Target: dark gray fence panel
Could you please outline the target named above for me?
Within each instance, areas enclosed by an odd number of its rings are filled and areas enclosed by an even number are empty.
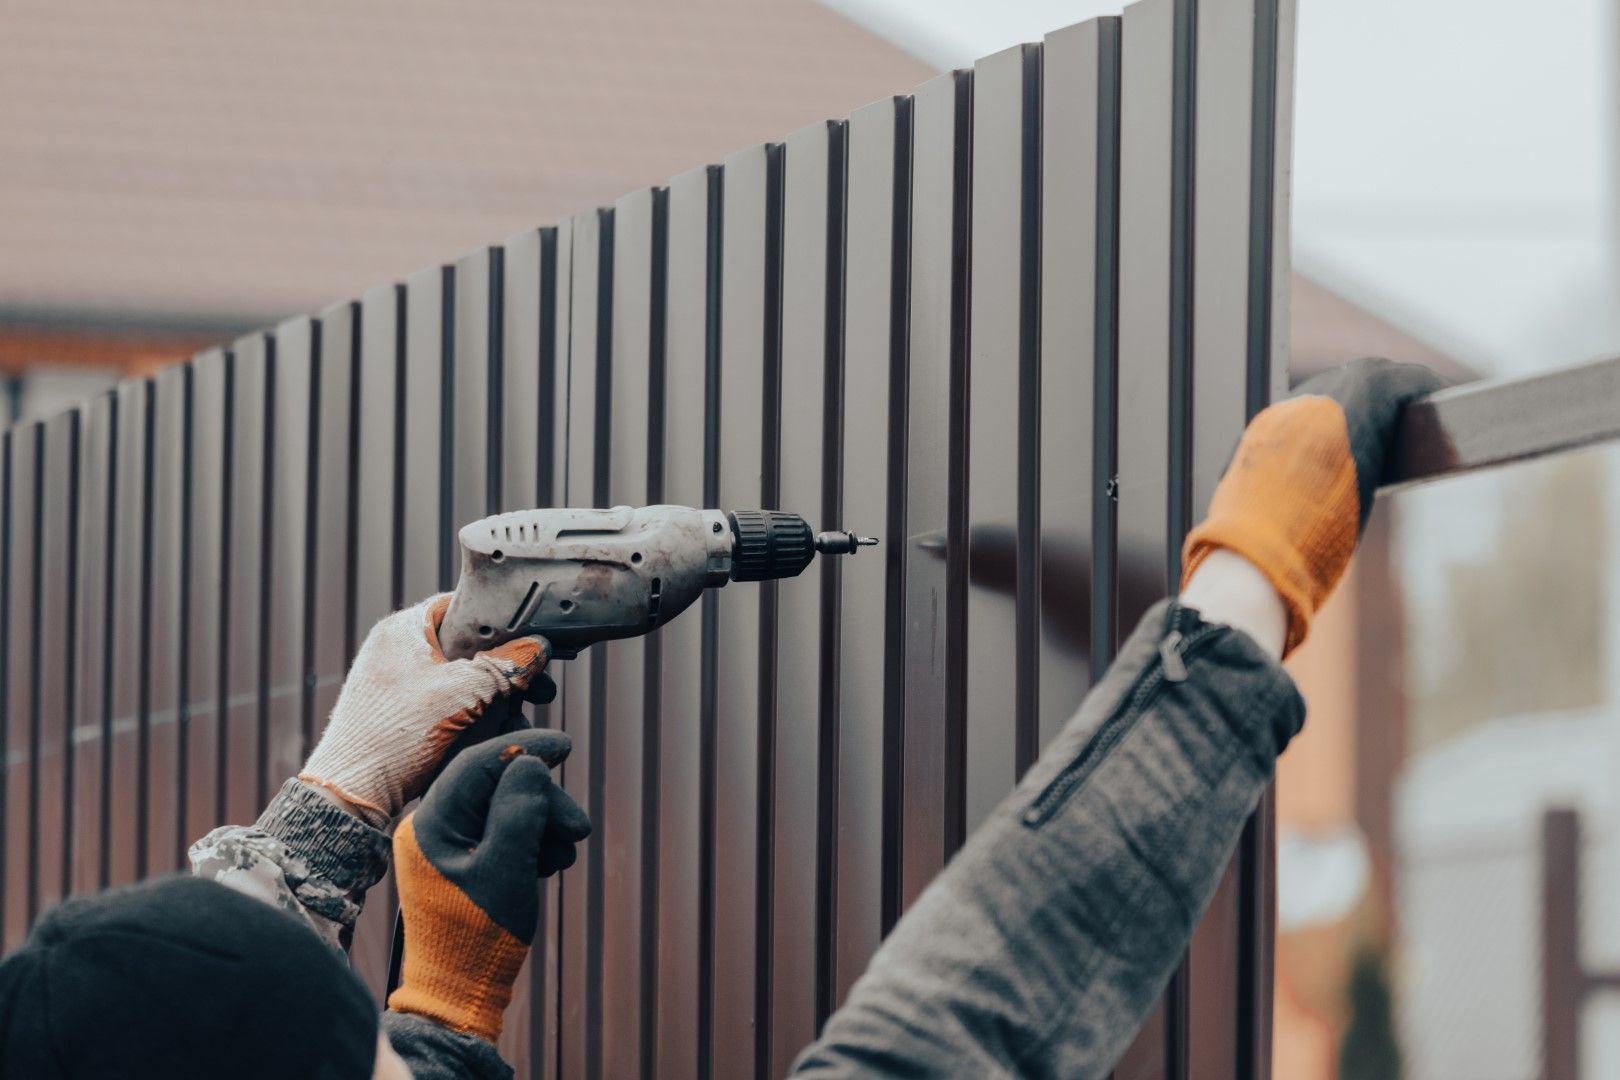
[[[301,317],[282,322],[276,329],[275,369],[271,388],[267,506],[264,524],[266,539],[265,574],[268,583],[266,591],[265,754],[262,764],[261,789],[274,793],[287,777],[297,774],[305,756],[306,719],[313,702],[307,697],[306,662],[313,636],[310,584],[313,566],[315,480],[318,461],[315,398],[319,388],[319,325],[311,318]]]
[[[268,730],[263,681],[268,650],[265,517],[270,395],[275,359],[275,339],[267,333],[240,338],[234,346],[228,431],[230,471],[227,501],[224,700],[225,822],[251,822],[268,797],[264,763],[267,755]]]
[[[550,504],[550,474],[561,433],[554,431],[556,360],[556,229],[531,229],[508,236],[503,245],[503,347],[500,403],[501,469],[500,511],[518,510]]]
[[[117,386],[116,523],[113,545],[111,620],[119,629],[111,659],[110,703],[114,722],[107,750],[111,766],[107,773],[109,884],[118,885],[135,881],[147,874],[146,818],[149,796],[146,784],[146,747],[148,738],[146,641],[149,625],[146,597],[146,547],[150,507],[146,481],[149,474],[150,380],[129,378]]]
[[[1120,318],[1118,381],[1118,554],[1116,577],[1119,635],[1128,634],[1149,606],[1168,592],[1168,505],[1171,367],[1171,207],[1174,136],[1174,45],[1178,0],[1144,0],[1125,9],[1123,28],[1121,81]],[[1117,1070],[1117,1076],[1147,1078],[1181,1075],[1181,1018],[1173,1010],[1186,999],[1184,972],[1178,972],[1165,996],[1173,1012],[1167,1016],[1165,1004],[1156,1009]]]
[[[944,865],[963,837],[965,646],[965,381],[968,341],[968,240],[970,201],[972,76],[956,71],[925,83],[914,95],[911,203],[909,366],[906,465],[904,747],[902,846],[900,904],[907,907]]]
[[[418,274],[90,402],[81,413],[5,433],[0,527],[0,610],[39,631],[0,649],[4,935],[9,942],[56,893],[170,868],[188,841],[225,820],[248,821],[317,736],[361,636],[386,612],[455,583],[457,528],[495,509],[665,501],[731,508],[778,505],[884,538],[883,547],[774,586],[736,585],[659,634],[555,665],[561,703],[533,714],[572,733],[576,751],[561,776],[598,824],[574,871],[545,883],[541,934],[499,1046],[526,1077],[780,1073],[865,966],[879,939],[1066,718],[1142,610],[1176,583],[1180,536],[1202,507],[1241,424],[1278,387],[1286,328],[1286,198],[1275,173],[1287,156],[1291,0],[1144,0],[1125,15],[1062,31],[877,104],[588,213]],[[1119,1071],[1122,1077],[1260,1076],[1269,1068],[1270,803],[1251,824],[1183,969]],[[353,949],[356,968],[381,990],[395,902],[387,882],[373,891]]]
[[[389,283],[367,291],[359,303],[359,351],[354,410],[354,579],[353,614],[346,631],[350,647],[357,650],[374,623],[404,603],[402,584],[406,431],[404,426],[405,326],[405,286]],[[381,999],[385,988],[395,906],[394,887],[391,875],[372,889],[357,927],[351,952],[352,964]],[[323,728],[330,708],[318,712],[317,729]]]
[[[770,664],[775,652],[774,626],[765,624],[763,607],[769,589],[746,585],[719,593],[714,603],[725,673],[714,685],[713,951],[712,956],[714,1076],[751,1076],[765,1029],[756,1017],[760,954],[758,891],[762,797],[768,797],[769,770],[759,768],[770,748]],[[779,340],[767,340],[766,304],[779,300],[779,283],[766,280],[780,268],[767,265],[771,235],[780,228],[779,205],[771,191],[779,176],[779,147],[758,146],[729,156],[725,161],[719,387],[719,506],[730,509],[762,506],[774,495],[775,476],[767,473],[767,440],[775,441]]]
[[[355,541],[361,497],[353,482],[358,467],[356,414],[360,411],[356,388],[359,366],[361,306],[354,301],[331,306],[319,315],[317,345],[312,362],[310,481],[311,496],[310,563],[305,580],[310,628],[304,674],[309,700],[303,746],[295,766],[300,765],[323,728],[340,690],[343,675],[356,642],[352,637],[351,615],[355,601],[357,552]],[[373,451],[384,460],[381,470],[386,485],[389,453],[386,445]],[[377,560],[387,565],[391,545],[385,544],[376,553]]]
[[[459,569],[459,549],[454,534],[462,526],[496,511],[500,501],[501,433],[501,361],[504,326],[503,249],[494,246],[468,254],[457,262],[455,279],[452,431],[449,436],[451,457],[449,533],[445,540],[450,557],[452,582]]]
[[[387,284],[366,291],[360,302],[359,330],[360,352],[356,381],[355,542],[355,610],[350,635],[356,649],[377,620],[403,603],[401,584],[403,536],[403,458],[407,441],[404,424],[405,322],[405,290],[403,285]]]
[[[896,215],[906,215],[904,202],[897,204],[897,159],[903,188],[909,163],[910,100],[894,97],[855,110],[848,124],[847,255],[845,270],[845,328],[841,402],[828,404],[841,426],[840,470],[842,498],[834,527],[886,536],[889,516],[889,425],[896,365],[904,365],[904,298],[895,294]],[[888,620],[900,617],[889,596],[888,554],[893,544],[860,553],[839,566],[838,759],[835,857],[834,996],[841,1001],[877,946],[883,927],[892,848],[885,844],[885,780],[898,763],[890,733],[902,720],[889,695],[892,654]]]
[[[568,444],[564,506],[601,506],[607,503],[609,428],[608,372],[611,363],[612,211],[602,210],[574,216],[568,378]],[[559,1071],[562,1075],[599,1076],[601,1059],[602,897],[603,848],[601,831],[592,832],[567,880],[561,883],[560,989],[561,1029]],[[562,726],[571,736],[573,750],[562,770],[563,785],[596,821],[601,819],[604,804],[601,780],[604,681],[607,675],[605,653],[594,649],[577,660],[564,663],[561,684]]]
[[[6,768],[5,773],[5,849],[2,855],[7,886],[4,895],[4,947],[10,949],[21,942],[31,921],[31,869],[34,864],[34,772],[30,741],[33,717],[35,635],[10,634],[5,643]],[[38,566],[39,527],[38,498],[42,451],[43,428],[37,422],[13,427],[8,435],[7,572],[5,576],[8,624],[14,626],[34,626],[35,588]]]
[[[490,452],[499,463],[497,512],[540,506],[537,471],[542,433],[550,437],[550,421],[539,413],[541,319],[542,244],[540,231],[531,229],[509,236],[502,249],[499,308],[500,322],[499,393],[491,397],[492,418],[498,414],[498,445]],[[501,1042],[517,1047],[515,1057],[529,1058],[533,1047],[536,1061],[542,1037],[535,1022],[539,1017],[534,994],[538,971],[544,970],[545,934],[539,934],[531,954],[517,980]]]
[[[159,371],[153,378],[151,449],[148,648],[149,659],[147,840],[148,872],[157,873],[187,866],[185,852],[193,837],[186,835],[183,808],[185,794],[192,782],[185,753],[185,725],[182,720],[184,660],[189,625],[186,617],[187,533],[190,512],[188,490],[191,462],[189,397],[190,365],[178,364]]]
[[[659,660],[659,820],[657,940],[656,1051],[660,1077],[687,1079],[703,1075],[709,1044],[706,1028],[709,1005],[704,993],[705,908],[707,901],[705,735],[712,730],[712,716],[703,692],[710,602],[705,599],[701,608],[657,631]],[[665,363],[665,404],[664,499],[693,507],[711,504],[713,456],[707,443],[711,409],[708,372],[717,349],[719,218],[714,214],[720,177],[716,168],[700,168],[673,178],[669,191]]]
[[[110,659],[116,640],[110,617],[110,562],[116,514],[112,501],[115,429],[113,392],[96,395],[83,406],[78,557],[76,654],[74,668],[79,673],[74,721],[72,800],[72,891],[87,892],[102,887],[107,820],[103,768],[111,765],[105,751],[111,718],[109,706]]]
[[[185,832],[188,838],[198,838],[225,819],[223,779],[225,745],[222,735],[221,691],[225,581],[225,497],[228,474],[228,392],[232,359],[229,353],[215,348],[199,355],[191,365],[191,509],[187,532],[187,632],[185,696],[186,755],[189,782],[185,797]]]
[[[1098,304],[1099,290],[1106,299],[1109,286],[1098,279],[1114,270],[1108,258],[1098,258],[1099,199],[1109,200],[1112,184],[1100,184],[1099,134],[1111,128],[1118,99],[1102,93],[1104,51],[1117,39],[1117,20],[1094,20],[1047,36],[1043,54],[1041,312],[1039,737],[1044,746],[1073,714],[1091,684],[1092,566],[1097,545],[1093,528],[1094,507],[1110,476],[1099,475],[1093,460],[1095,434],[1111,425],[1111,401],[1096,409],[1097,367],[1112,364],[1112,309]],[[1098,355],[1099,314],[1103,323],[1104,355]],[[1103,205],[1101,214],[1112,215],[1112,205]]]
[[[35,812],[34,918],[53,907],[70,888],[72,732],[79,673],[71,665],[58,662],[60,658],[75,655],[75,609],[77,522],[79,487],[80,411],[76,407],[48,419],[44,425],[45,468],[41,496],[41,545],[37,570],[39,595],[34,623],[12,625],[13,632],[27,626],[35,638],[37,691],[32,752],[35,764],[33,804]]]
[[[405,284],[402,483],[401,532],[401,603],[407,605],[453,586],[449,532],[451,443],[449,404],[445,399],[446,384],[452,379],[455,272],[452,266],[427,268],[410,275]]]
[[[827,946],[822,910],[830,899],[830,878],[822,865],[823,793],[833,761],[823,757],[824,719],[832,718],[833,694],[823,678],[831,658],[823,648],[832,626],[825,595],[829,569],[824,560],[798,578],[781,583],[777,596],[777,670],[770,881],[770,1053],[766,1072],[785,1076],[793,1058],[817,1030],[818,978],[823,975],[818,953]],[[844,124],[823,121],[789,135],[784,143],[781,347],[780,502],[783,507],[819,520],[827,482],[823,469],[827,372],[840,343],[843,157]]]
[[[650,1047],[644,1056],[643,1038],[651,1016],[650,970],[651,942],[644,940],[646,889],[652,878],[645,870],[654,848],[648,846],[649,800],[656,800],[656,770],[647,754],[657,752],[656,711],[648,710],[648,638],[613,643],[601,649],[597,663],[605,667],[601,758],[603,817],[595,823],[602,837],[603,919],[602,968],[602,1075],[632,1077],[651,1064]],[[654,345],[655,306],[662,301],[653,288],[655,254],[663,239],[655,224],[664,193],[649,189],[618,199],[613,212],[612,311],[611,336],[612,376],[608,388],[610,462],[606,489],[610,503],[645,505],[652,499],[648,448],[659,454],[651,421],[657,407],[655,366],[661,362],[662,339]]]
[[[1265,130],[1256,131],[1250,103],[1254,100],[1255,45],[1260,3],[1198,4],[1196,15],[1196,109],[1191,186],[1193,240],[1190,270],[1192,291],[1189,472],[1187,516],[1172,525],[1171,543],[1180,546],[1183,529],[1202,513],[1246,421],[1251,386],[1269,384],[1270,350],[1250,340],[1249,274],[1236,273],[1233,268],[1253,266],[1251,216],[1256,194],[1251,174],[1253,138],[1268,139]],[[1241,857],[1232,860],[1196,932],[1189,952],[1188,1053],[1201,1075],[1217,1079],[1249,1075],[1241,1060],[1253,994],[1221,993],[1241,967],[1245,924]],[[1248,369],[1257,362],[1267,368],[1252,375]],[[1269,266],[1269,250],[1262,250],[1259,261]],[[1269,325],[1258,328],[1269,339]],[[1269,69],[1276,61],[1262,58]]]
[[[1037,105],[1029,100],[1029,79],[1038,78],[1039,53],[1034,46],[1019,46],[980,61],[974,68],[972,213],[973,247],[967,492],[970,535],[970,587],[968,603],[967,828],[973,830],[1010,789],[1032,751],[1034,726],[1033,645],[1028,629],[1036,612],[1032,590],[1035,538],[1021,485],[1032,480],[1034,424],[1021,418],[1029,392],[1039,393],[1030,296],[1038,273],[1025,264],[1039,249],[1026,251],[1025,214],[1038,221],[1039,206],[1024,206],[1029,169],[1038,169]]]
[[[570,218],[559,223],[555,231],[556,268],[551,292],[554,311],[552,342],[554,376],[550,384],[552,425],[552,452],[549,475],[543,472],[540,479],[554,505],[563,498],[567,486],[569,392],[569,344],[572,327],[572,304],[574,241],[574,221]],[[548,942],[537,984],[544,988],[544,1000],[531,1004],[531,1011],[538,1005],[544,1033],[538,1060],[541,1071],[537,1074],[548,1078],[559,1077],[562,1011],[560,996],[562,965],[562,879],[555,876],[547,882],[543,893]],[[557,684],[559,701],[545,708],[550,726],[561,726],[561,693],[567,678],[564,664],[551,670]]]

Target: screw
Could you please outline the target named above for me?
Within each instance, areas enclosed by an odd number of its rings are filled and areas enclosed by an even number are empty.
[[[712,524],[712,532],[719,534],[722,530],[722,524],[717,521]]]

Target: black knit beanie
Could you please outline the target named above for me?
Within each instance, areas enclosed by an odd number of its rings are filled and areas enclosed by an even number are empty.
[[[208,880],[176,876],[63,902],[39,922],[21,948],[0,963],[0,1078],[7,1080],[108,1077],[318,1078],[322,1080],[368,1080],[374,1069],[379,1021],[372,995],[338,956],[294,916]]]

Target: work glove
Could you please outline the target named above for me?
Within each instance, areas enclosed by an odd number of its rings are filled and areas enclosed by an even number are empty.
[[[1183,552],[1183,586],[1214,548],[1229,548],[1255,565],[1275,587],[1289,614],[1284,656],[1304,641],[1312,618],[1345,572],[1382,481],[1388,448],[1405,404],[1440,388],[1444,382],[1426,367],[1365,358],[1307,380],[1291,397],[1258,413],[1249,424],[1211,500],[1207,518],[1187,535]]]
[[[561,764],[571,745],[565,733],[537,728],[490,741],[460,753],[431,787],[417,810],[402,821],[394,834],[394,860],[405,938],[403,973],[399,988],[388,998],[391,1010],[424,1016],[452,1029],[496,1041],[516,977],[533,941],[539,917],[539,879],[566,868],[575,862],[575,844],[590,835],[588,816],[565,791],[553,784],[549,767]]]
[[[522,724],[519,698],[526,694],[539,701],[556,691],[543,669],[549,657],[549,644],[540,636],[518,638],[467,659],[446,660],[436,634],[450,602],[450,594],[442,594],[383,618],[372,628],[351,667],[322,738],[300,772],[299,779],[327,788],[372,825],[382,829],[412,800],[423,793],[451,744],[472,734],[489,736]]]

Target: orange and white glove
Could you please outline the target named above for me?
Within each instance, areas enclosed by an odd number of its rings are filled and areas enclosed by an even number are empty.
[[[450,602],[450,594],[442,594],[383,618],[372,628],[351,667],[323,735],[298,777],[329,790],[375,827],[384,828],[409,801],[421,795],[452,743],[468,728],[509,701],[548,681],[542,671],[549,657],[549,644],[540,636],[518,638],[467,659],[447,660],[439,645],[437,631]]]
[[[575,862],[575,846],[592,831],[588,816],[566,792],[552,782],[550,768],[562,764],[571,746],[567,735],[560,731],[535,728],[492,740],[460,754],[428,791],[417,810],[398,825],[393,842],[405,942],[402,981],[387,1002],[391,1011],[421,1015],[453,1030],[496,1041],[515,981],[539,926],[539,880],[567,868]]]
[[[1408,403],[1443,386],[1442,380],[1426,367],[1365,358],[1316,376],[1299,387],[1293,396],[1258,413],[1249,424],[1224,475],[1213,494],[1206,519],[1189,532],[1183,548],[1183,589],[1212,550],[1224,547],[1252,563],[1271,583],[1288,611],[1284,656],[1304,641],[1312,619],[1345,572],[1384,476],[1386,458],[1402,412]]]

